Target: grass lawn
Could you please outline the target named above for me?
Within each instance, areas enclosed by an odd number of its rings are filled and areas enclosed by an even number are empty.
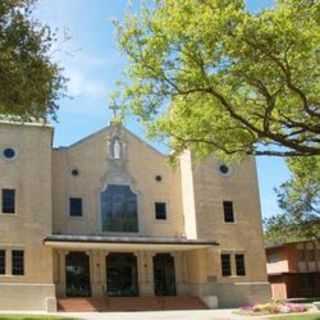
[[[320,314],[316,315],[300,315],[290,316],[274,317],[268,319],[272,320],[320,320]]]
[[[71,318],[65,317],[48,316],[44,315],[8,315],[1,315],[0,313],[0,320],[76,320]]]

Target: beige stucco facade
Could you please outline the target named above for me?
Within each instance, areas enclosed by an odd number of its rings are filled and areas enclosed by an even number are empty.
[[[111,125],[68,147],[53,149],[53,127],[34,124],[20,124],[1,122],[0,127],[0,189],[15,189],[15,214],[0,213],[0,250],[5,251],[5,273],[0,275],[0,310],[56,310],[56,299],[67,295],[67,258],[70,253],[80,252],[88,257],[88,269],[91,296],[108,296],[108,264],[113,253],[128,253],[135,257],[137,274],[137,295],[155,295],[155,257],[162,253],[169,254],[173,260],[176,295],[197,295],[205,301],[212,301],[207,297],[217,297],[219,306],[224,307],[264,301],[270,298],[270,290],[266,274],[266,262],[263,244],[259,198],[255,161],[251,158],[229,168],[228,174],[219,173],[219,163],[213,157],[197,163],[188,151],[183,154],[174,168],[170,165],[167,158],[121,126]],[[127,186],[136,197],[137,232],[108,232],[102,224],[104,212],[101,195],[111,186]],[[24,251],[24,275],[12,275],[12,252],[16,249]],[[232,201],[234,208],[234,223],[224,222],[223,201]],[[82,216],[70,216],[70,198],[82,199]],[[230,255],[231,275],[222,276],[221,254]],[[155,219],[154,206],[157,201],[166,205],[166,219]],[[238,276],[235,255],[244,255],[245,275]],[[2,152],[7,148],[14,148],[15,158],[6,159]]]

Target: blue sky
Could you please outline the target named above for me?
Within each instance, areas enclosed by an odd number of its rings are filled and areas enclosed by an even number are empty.
[[[58,146],[70,144],[107,125],[111,117],[111,113],[108,109],[108,95],[114,90],[116,81],[120,79],[125,65],[125,59],[118,50],[112,20],[116,18],[121,20],[128,9],[128,0],[40,0],[34,15],[41,21],[50,25],[53,29],[58,28],[59,40],[51,56],[65,68],[65,74],[70,80],[68,86],[68,93],[73,99],[66,98],[61,100],[58,115],[59,122],[55,126],[55,145]],[[273,189],[278,186],[289,177],[288,171],[283,161],[279,159],[262,157],[257,160],[263,216],[267,216],[278,211],[276,199]],[[247,0],[248,9],[256,12],[264,8],[272,5],[273,0]],[[143,129],[135,121],[131,120],[125,124],[128,128],[140,136],[144,136]],[[131,1],[135,7],[140,1]],[[69,35],[71,39],[67,41],[65,34]]]

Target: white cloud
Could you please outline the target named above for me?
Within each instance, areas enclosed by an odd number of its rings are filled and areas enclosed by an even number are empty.
[[[107,91],[106,87],[103,82],[96,79],[91,79],[84,73],[80,71],[72,69],[68,69],[64,72],[66,76],[69,80],[67,85],[68,89],[68,94],[74,97],[82,96],[96,98],[102,98],[107,96]]]
[[[50,26],[52,30],[57,30],[57,35],[58,40],[54,45],[51,52],[52,59],[60,65],[64,69],[63,73],[65,77],[69,79],[67,86],[67,95],[75,99],[73,103],[69,103],[68,99],[61,101],[61,108],[69,113],[90,114],[94,108],[95,111],[101,110],[101,105],[108,103],[108,95],[114,86],[113,79],[118,70],[122,70],[122,61],[120,53],[112,46],[112,43],[108,46],[93,43],[88,45],[87,40],[81,35],[92,32],[96,32],[96,27],[90,30],[91,25],[86,25],[89,21],[86,15],[88,10],[88,0],[43,0],[38,3],[37,8],[34,14],[41,22],[46,23]],[[81,19],[82,15],[86,19],[84,23]],[[108,25],[102,24],[102,27],[108,28]],[[99,0],[94,3],[99,3]]]

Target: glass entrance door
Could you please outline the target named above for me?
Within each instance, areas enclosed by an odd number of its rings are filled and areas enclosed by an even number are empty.
[[[71,252],[66,255],[66,296],[71,297],[87,297],[91,296],[90,275],[90,266],[89,257],[86,253],[82,252]]]
[[[110,296],[126,297],[131,296],[138,296],[138,285],[137,262],[137,258],[134,254],[128,253],[111,253],[106,257],[107,289],[107,295]]]
[[[153,257],[154,279],[154,285],[155,295],[160,296],[176,296],[176,286],[175,271],[174,258],[169,254],[158,254]]]

